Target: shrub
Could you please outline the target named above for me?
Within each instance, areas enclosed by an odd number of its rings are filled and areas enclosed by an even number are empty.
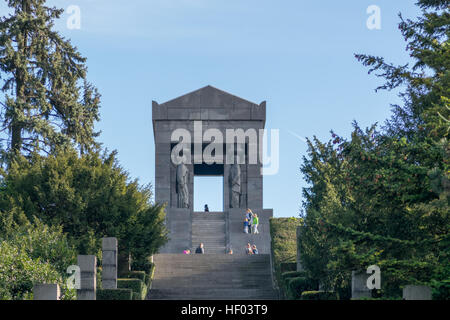
[[[297,269],[293,267],[295,263],[297,252],[296,230],[298,225],[300,225],[301,220],[296,218],[272,218],[270,221],[270,233],[272,240],[272,246],[271,246],[273,258],[273,265],[275,272],[275,277],[279,286],[281,286],[281,273],[288,271],[293,271]],[[281,271],[281,263],[291,263],[288,268]]]
[[[132,279],[140,279],[142,282],[146,283],[147,277],[147,275],[145,271],[131,271],[127,276],[127,278]]]
[[[148,274],[150,274],[153,267],[154,266],[152,262],[151,263],[149,257],[146,258],[141,260],[133,260],[132,265],[132,269],[135,270],[139,270],[144,271]]]
[[[96,294],[97,300],[132,300],[132,295],[133,293],[131,289],[98,289]]]
[[[61,283],[61,277],[55,268],[48,263],[44,262],[39,259],[34,259],[29,256],[26,251],[6,241],[0,242],[0,300],[20,300],[32,298],[32,290],[34,283]]]
[[[76,258],[76,253],[69,245],[65,235],[60,226],[53,226],[49,227],[36,218],[33,224],[29,223],[25,223],[20,226],[12,224],[7,221],[8,213],[4,214],[0,212],[1,219],[0,224],[0,300],[11,299],[16,300],[32,298],[32,288],[35,283],[58,283],[61,287],[62,296],[61,298],[65,300],[74,298],[75,294],[74,290],[70,290],[65,287],[67,278],[66,269],[69,265],[75,264]]]
[[[291,278],[287,279],[286,292],[288,300],[289,299],[298,299],[300,298],[302,293],[306,291],[314,290],[316,287],[316,282],[312,280],[305,277],[294,277],[296,278]]]
[[[118,278],[117,283],[118,288],[125,288],[130,289],[140,297],[141,298],[137,300],[144,300],[146,296],[147,292],[147,287],[142,280],[138,279],[119,279]],[[133,299],[135,298],[134,296]]]
[[[289,278],[302,277],[306,277],[306,273],[301,271],[288,271],[290,272],[285,272],[281,274],[281,278],[283,281]]]
[[[119,164],[115,152],[110,153],[98,151],[85,153],[81,156],[74,150],[66,150],[47,156],[36,154],[31,158],[17,157],[6,172],[0,171],[1,186],[0,199],[0,211],[24,213],[19,218],[31,221],[35,217],[39,218],[42,222],[51,226],[60,224],[68,237],[69,244],[73,244],[79,254],[96,254],[101,247],[101,238],[105,236],[117,237],[119,242],[119,252],[129,252],[133,260],[144,264],[149,254],[156,253],[167,240],[167,231],[164,224],[164,206],[152,202],[152,190],[150,185],[142,186],[135,180],[131,180],[128,173]]]
[[[337,295],[335,292],[315,291],[304,291],[301,295],[301,299],[304,300],[338,300]]]
[[[140,294],[136,292],[132,292],[132,300],[143,300]]]
[[[288,272],[295,272],[297,269],[297,263],[295,262],[290,262],[286,263],[281,263],[280,266],[280,271],[282,274]]]

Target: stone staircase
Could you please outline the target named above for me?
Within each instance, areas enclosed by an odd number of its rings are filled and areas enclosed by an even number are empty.
[[[265,254],[249,256],[245,255],[209,254],[201,255],[163,254],[154,255],[155,270],[154,279],[152,283],[152,288],[149,292],[147,299],[152,300],[247,300],[259,299],[266,300],[278,299],[277,293],[272,287],[270,260],[270,256]]]
[[[192,217],[192,239],[193,253],[200,243],[204,243],[205,254],[226,254],[226,248],[225,221],[223,212],[193,212]]]

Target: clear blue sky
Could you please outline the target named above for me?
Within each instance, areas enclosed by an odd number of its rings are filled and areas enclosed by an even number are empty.
[[[73,43],[88,60],[89,80],[97,86],[102,95],[101,121],[96,126],[102,133],[100,139],[109,150],[118,149],[121,165],[142,183],[154,182],[154,149],[151,119],[151,100],[163,102],[207,85],[211,85],[256,103],[267,100],[267,128],[280,129],[280,170],[278,174],[264,178],[264,207],[274,209],[274,216],[298,216],[301,203],[301,190],[305,185],[299,169],[302,157],[306,151],[306,144],[291,133],[304,137],[318,136],[322,140],[328,139],[331,128],[346,137],[350,134],[352,121],[356,120],[363,126],[383,121],[390,115],[390,104],[399,101],[395,92],[373,92],[381,80],[367,74],[367,70],[355,60],[353,53],[367,53],[383,56],[395,63],[406,63],[408,58],[404,50],[405,45],[397,26],[399,12],[411,19],[420,13],[411,0],[380,0],[312,1],[290,0],[136,0],[128,1],[106,0],[54,0],[48,2],[62,8],[77,4],[81,10],[81,30],[69,30],[66,26],[67,13],[56,25],[57,29]],[[365,11],[370,4],[381,8],[381,30],[369,30],[365,24],[369,16]],[[209,182],[204,182],[200,191],[213,210],[216,205]],[[5,2],[1,1],[0,12],[5,13]]]

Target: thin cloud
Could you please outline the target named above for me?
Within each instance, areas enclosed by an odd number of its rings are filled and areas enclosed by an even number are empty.
[[[289,133],[298,139],[305,143],[307,143],[307,139],[301,136],[290,130],[288,130]]]

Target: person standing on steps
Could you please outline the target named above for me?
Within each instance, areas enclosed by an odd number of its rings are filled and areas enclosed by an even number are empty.
[[[202,243],[200,243],[195,252],[197,254],[204,254],[205,252],[204,248],[204,244]]]
[[[249,232],[249,223],[247,218],[245,218],[244,223],[244,233],[248,234]]]
[[[209,212],[209,208],[207,204],[205,204],[204,208],[204,212]]]
[[[252,233],[255,234],[259,234],[258,227],[259,223],[259,219],[257,215],[258,214],[253,214],[252,227]]]
[[[249,233],[252,233],[252,222],[253,214],[251,210],[251,209],[248,208],[247,210],[246,217],[248,221],[248,225]]]
[[[255,244],[254,246],[253,244],[252,249],[253,254],[259,254],[259,252]]]

